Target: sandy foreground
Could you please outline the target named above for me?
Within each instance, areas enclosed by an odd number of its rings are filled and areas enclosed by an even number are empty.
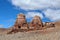
[[[0,40],[60,40],[60,27],[56,28],[50,28],[43,30],[39,30],[27,32],[20,32],[13,34],[3,34],[5,33],[0,34]]]

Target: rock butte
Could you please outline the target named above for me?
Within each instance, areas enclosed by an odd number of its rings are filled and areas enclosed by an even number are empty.
[[[32,27],[34,27],[35,31],[37,29],[42,29],[43,25],[41,18],[39,16],[35,16],[32,21],[31,21],[29,26]]]
[[[18,31],[23,31],[23,33],[26,29],[28,33],[29,30],[33,31],[31,30],[42,30],[45,26],[46,28],[51,27],[55,27],[54,23],[50,22],[52,23],[48,22],[46,22],[43,26],[43,23],[40,17],[36,15],[37,16],[34,16],[33,20],[29,23],[27,22],[24,14],[18,14],[16,21],[14,25],[11,30],[12,31],[7,32],[8,34],[13,33],[20,32]]]

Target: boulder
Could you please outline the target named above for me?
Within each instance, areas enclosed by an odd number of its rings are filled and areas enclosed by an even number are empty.
[[[51,27],[55,27],[55,24],[52,22],[45,22],[45,25],[44,26],[48,28]]]

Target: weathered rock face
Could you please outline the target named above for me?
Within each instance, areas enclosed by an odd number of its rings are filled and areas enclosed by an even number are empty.
[[[43,24],[40,17],[39,16],[35,16],[30,24],[30,27],[34,27],[34,29],[41,29],[43,26]]]
[[[45,22],[45,27],[49,28],[50,27],[55,27],[55,24],[51,22]]]
[[[10,29],[12,30],[8,32],[8,34],[13,33],[15,33],[22,30],[23,29],[28,29],[29,28],[27,22],[25,18],[25,15],[23,14],[18,14],[16,21],[12,29]]]
[[[19,29],[23,27],[24,29],[25,27],[28,28],[28,26],[27,22],[25,18],[25,15],[23,14],[18,14],[17,19],[14,26],[15,29]]]
[[[35,30],[39,29],[43,29],[45,27],[46,28],[51,27],[55,27],[55,24],[51,22],[45,22],[44,25],[40,17],[39,16],[35,16],[31,22],[29,23],[28,24],[25,18],[25,15],[23,14],[18,14],[16,21],[14,25],[11,29],[12,30],[9,30],[8,34],[12,33],[21,32],[21,31],[24,32],[24,31],[29,31],[31,29]],[[29,30],[27,30],[27,29],[28,29]]]

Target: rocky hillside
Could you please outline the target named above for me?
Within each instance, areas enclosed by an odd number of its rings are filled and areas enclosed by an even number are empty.
[[[26,19],[26,16],[25,15],[20,13],[20,14],[17,15],[16,21],[13,26],[13,27],[6,29],[4,28],[0,28],[0,40],[60,40],[60,21],[54,22],[44,22],[44,24],[40,16],[37,16],[37,15],[33,17],[33,19],[28,23]]]
[[[0,40],[60,40],[60,27],[56,26],[55,28],[53,27],[54,28],[49,28],[42,30],[38,30],[25,32],[20,32],[13,34],[0,34]],[[1,32],[0,31],[0,33],[1,33]]]

